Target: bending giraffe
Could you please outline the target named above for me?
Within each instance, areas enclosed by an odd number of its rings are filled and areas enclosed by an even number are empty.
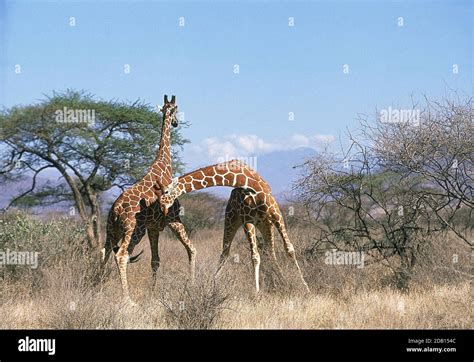
[[[172,181],[172,171],[170,138],[171,126],[177,127],[177,106],[173,95],[170,102],[165,94],[162,110],[163,116],[163,123],[160,142],[156,157],[146,175],[140,180],[120,195],[113,204],[109,212],[107,224],[107,235],[104,247],[102,251],[102,269],[103,269],[113,249],[116,262],[118,267],[124,299],[130,302],[126,270],[128,262],[132,263],[137,261],[143,251],[136,256],[130,257],[135,247],[147,231],[151,249],[151,262],[153,281],[154,286],[156,282],[156,273],[160,263],[158,250],[159,234],[167,225],[186,248],[189,260],[191,281],[194,279],[195,263],[195,257],[196,251],[188,237],[179,216],[180,205],[177,201],[170,205],[170,210],[165,219],[158,201],[163,192],[163,188]]]
[[[308,286],[303,276],[297,260],[294,247],[289,239],[282,214],[268,184],[259,174],[243,163],[237,160],[230,161],[205,167],[182,176],[174,180],[171,184],[164,188],[164,193],[159,200],[165,215],[178,197],[189,192],[215,186],[225,186],[237,188],[232,193],[226,208],[225,219],[225,225],[223,241],[223,248],[218,269],[216,273],[221,269],[228,257],[232,241],[239,226],[243,226],[247,238],[250,244],[251,255],[254,268],[255,287],[258,294],[259,290],[259,278],[260,256],[258,250],[256,236],[256,227],[260,231],[264,239],[268,243],[272,257],[276,260],[274,245],[273,225],[275,226],[283,240],[286,253],[291,258],[295,265],[305,289],[309,292]]]

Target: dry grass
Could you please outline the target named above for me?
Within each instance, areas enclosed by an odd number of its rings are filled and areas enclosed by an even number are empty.
[[[26,274],[16,278],[5,275],[1,282],[0,307],[0,328],[104,329],[108,328],[147,329],[178,328],[320,328],[326,329],[341,328],[474,328],[471,317],[472,303],[469,281],[455,276],[441,277],[433,269],[419,270],[410,293],[402,293],[385,285],[386,270],[378,265],[360,269],[343,266],[325,266],[321,260],[306,261],[300,256],[302,267],[312,291],[310,295],[303,294],[291,264],[284,263],[285,255],[279,254],[286,280],[277,280],[278,290],[272,290],[270,260],[265,256],[262,261],[264,291],[256,298],[253,293],[252,270],[248,247],[240,231],[233,244],[230,260],[217,280],[212,277],[221,251],[222,230],[197,231],[193,238],[198,251],[198,270],[196,283],[192,287],[187,280],[187,258],[183,246],[168,233],[163,233],[160,242],[161,263],[157,289],[152,292],[148,242],[145,238],[135,252],[143,248],[146,252],[140,262],[129,266],[129,280],[133,297],[139,307],[122,306],[120,285],[113,261],[109,260],[110,274],[100,285],[94,285],[92,276],[97,265],[93,258],[71,247],[51,262],[42,266],[38,276]],[[292,232],[298,251],[303,249],[297,242],[297,232]],[[280,241],[276,246],[282,250]]]

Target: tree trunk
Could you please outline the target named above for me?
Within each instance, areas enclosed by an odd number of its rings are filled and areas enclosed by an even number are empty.
[[[100,227],[101,223],[100,206],[97,195],[93,194],[91,197],[92,201],[91,210],[91,217],[92,225],[94,236],[94,242],[96,247],[100,247],[102,243],[101,238]]]
[[[400,265],[395,272],[395,284],[398,289],[403,292],[409,292],[409,286],[412,274],[412,272],[415,262],[414,256],[410,257],[406,250],[400,251]]]
[[[100,220],[100,207],[96,193],[87,193],[87,199],[90,205],[90,212],[82,218],[86,225],[86,229],[88,245],[91,248],[99,248],[101,245]]]

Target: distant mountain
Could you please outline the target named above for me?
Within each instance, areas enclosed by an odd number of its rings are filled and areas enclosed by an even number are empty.
[[[308,159],[316,155],[316,151],[311,148],[298,148],[293,150],[272,152],[258,157],[257,160],[257,171],[270,185],[275,196],[279,196],[290,192],[292,188],[292,184],[301,176],[302,170],[301,168],[293,168],[296,166],[301,165]]]
[[[0,209],[6,208],[13,198],[18,196],[22,193],[30,189],[32,184],[32,177],[25,176],[25,177],[19,180],[12,181],[2,184],[2,192],[0,192]],[[57,175],[49,174],[49,175],[45,172],[45,176],[37,176],[36,181],[36,190],[37,190],[46,185],[53,187],[58,186],[63,182]],[[62,202],[57,204],[49,207],[53,210],[57,211],[62,210],[66,210],[67,204],[68,203]],[[32,212],[39,211],[33,208]]]
[[[25,176],[23,179],[12,182],[7,182],[1,185],[0,200],[0,210],[5,209],[13,198],[30,189],[32,182],[32,177]],[[36,191],[47,185],[54,187],[58,187],[65,184],[64,179],[60,177],[58,173],[52,172],[48,173],[44,172],[44,176],[38,176],[36,179]],[[69,212],[72,205],[72,202],[63,201],[55,204],[44,206],[37,206],[29,208],[29,213],[57,212],[55,213],[65,212]],[[108,207],[112,204],[116,197],[120,194],[120,190],[116,186],[100,195],[103,211],[108,211]]]

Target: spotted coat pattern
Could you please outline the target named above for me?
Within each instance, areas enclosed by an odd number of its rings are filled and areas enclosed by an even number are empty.
[[[256,229],[258,229],[269,247],[272,257],[276,261],[274,243],[273,226],[275,226],[282,239],[286,253],[291,258],[295,265],[305,290],[310,291],[303,276],[297,260],[294,247],[288,236],[281,210],[272,193],[269,185],[259,174],[244,163],[237,160],[231,161],[205,167],[184,175],[174,180],[166,187],[160,201],[164,214],[170,208],[178,197],[186,193],[215,186],[226,186],[235,188],[232,192],[226,208],[223,248],[217,273],[218,273],[228,258],[232,241],[239,227],[243,226],[245,234],[250,244],[251,256],[254,268],[255,287],[257,292],[259,291],[259,277],[260,257],[257,245]]]

